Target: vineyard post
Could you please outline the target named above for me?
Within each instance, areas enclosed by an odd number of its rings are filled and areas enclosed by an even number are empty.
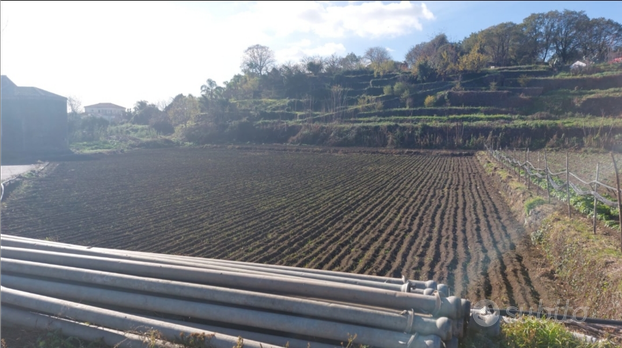
[[[544,152],[545,170],[545,176],[547,191],[548,202],[549,204],[551,203],[549,177],[549,170],[548,163],[546,155],[546,149]]]
[[[571,211],[570,192],[569,174],[568,155],[568,151],[566,151],[566,184],[567,196],[567,200],[568,216],[571,217]]]
[[[594,194],[593,213],[593,233],[596,234],[596,230],[597,210],[597,204],[596,191],[598,186],[599,172],[599,164],[597,161],[596,171],[596,175],[595,182],[593,190],[594,190]]]
[[[525,150],[525,179],[527,182],[527,189],[531,189],[531,179],[529,176],[529,167],[527,164],[528,161],[529,163],[529,149],[528,147],[526,152]]]
[[[613,152],[610,152],[612,159],[614,167],[616,177],[616,181],[617,197],[618,201],[619,221],[620,233],[621,251],[622,249],[622,192],[620,189],[620,183],[618,171],[617,166]]]

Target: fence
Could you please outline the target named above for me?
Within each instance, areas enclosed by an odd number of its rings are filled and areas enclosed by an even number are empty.
[[[529,149],[525,150],[524,162],[501,151],[485,146],[490,155],[500,163],[524,178],[529,190],[531,188],[532,180],[536,184],[542,184],[547,191],[548,202],[550,203],[551,199],[551,192],[556,193],[557,198],[567,203],[567,207],[568,215],[571,216],[571,201],[572,195],[582,197],[590,196],[593,197],[593,209],[591,213],[593,216],[593,232],[596,233],[596,222],[598,214],[597,203],[599,202],[609,207],[611,212],[616,208],[618,212],[618,225],[620,229],[620,242],[622,251],[622,190],[620,190],[620,182],[615,158],[612,153],[611,156],[616,178],[616,188],[599,181],[599,164],[596,165],[596,179],[591,181],[584,180],[577,175],[569,171],[568,160],[568,153],[566,153],[566,161],[565,170],[558,172],[552,172],[549,167],[545,151],[544,156],[545,168],[539,168],[529,161]],[[611,193],[616,197],[616,201],[604,196],[598,192],[599,187],[602,193],[604,191]],[[582,185],[590,189],[583,189],[577,185]],[[572,182],[571,177],[577,184]]]

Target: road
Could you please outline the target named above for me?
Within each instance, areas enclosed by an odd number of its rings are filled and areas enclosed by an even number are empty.
[[[4,182],[19,175],[27,172],[33,170],[41,168],[44,164],[35,164],[31,165],[15,165],[1,166],[1,181]]]

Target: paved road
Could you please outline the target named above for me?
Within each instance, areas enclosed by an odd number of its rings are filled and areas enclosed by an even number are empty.
[[[31,170],[40,168],[43,164],[35,164],[31,165],[17,165],[1,166],[1,181],[4,182],[14,177],[27,172]]]

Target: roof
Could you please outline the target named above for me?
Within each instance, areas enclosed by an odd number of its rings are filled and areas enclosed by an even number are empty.
[[[125,108],[121,106],[116,105],[111,103],[100,103],[92,105],[86,106],[84,107],[86,108],[106,108],[121,109],[125,110]]]
[[[2,98],[34,98],[57,99],[66,99],[65,97],[52,93],[36,87],[24,87],[15,85],[6,75],[1,75],[1,92]]]

